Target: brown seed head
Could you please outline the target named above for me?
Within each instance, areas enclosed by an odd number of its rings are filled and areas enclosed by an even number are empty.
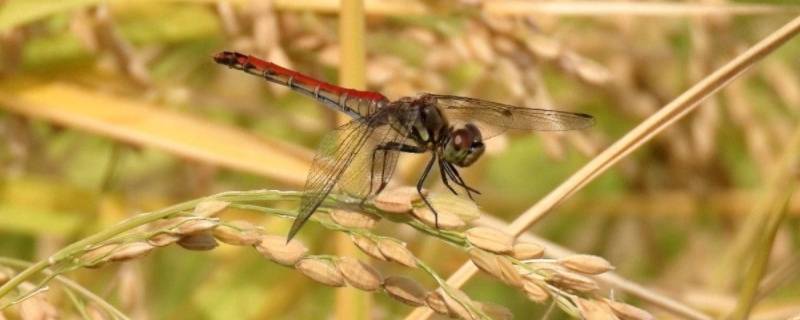
[[[512,263],[506,256],[496,255],[495,258],[501,275],[500,279],[509,286],[521,288],[523,285],[523,279],[519,272]]]
[[[601,257],[592,255],[577,254],[565,257],[558,260],[558,263],[562,266],[566,268],[580,273],[594,275],[601,274],[614,269],[614,268],[608,261]]]
[[[19,311],[19,317],[26,320],[30,319],[39,320],[56,320],[60,318],[58,311],[52,304],[50,304],[43,293],[37,293],[19,303],[18,309]],[[31,288],[25,291],[34,290]]]
[[[465,41],[471,52],[473,57],[485,64],[489,64],[495,62],[495,54],[492,47],[490,46],[488,38],[485,32],[471,32],[465,37]]]
[[[450,292],[453,296],[443,293],[441,295],[448,309],[450,315],[453,316],[453,315],[461,319],[468,319],[470,320],[478,318],[461,302],[468,304],[474,304],[471,300],[467,295],[460,290],[456,289],[451,289]]]
[[[486,227],[475,227],[464,232],[469,243],[474,246],[495,253],[510,253],[513,248],[513,237],[499,230]]]
[[[548,275],[545,280],[548,283],[566,290],[588,293],[593,292],[599,289],[599,287],[595,281],[590,278],[568,271],[557,271]]]
[[[510,261],[506,257],[487,252],[477,248],[471,248],[467,251],[471,259],[476,265],[480,269],[501,280],[508,285],[515,287],[522,287],[523,284],[522,277]]]
[[[607,83],[611,78],[611,74],[608,69],[596,62],[582,57],[581,57],[573,62],[575,66],[575,71],[580,79],[594,85],[601,85]]]
[[[414,280],[406,277],[398,276],[390,276],[385,279],[383,286],[387,293],[392,297],[399,301],[411,306],[418,307],[425,304],[426,291],[421,285]]]
[[[540,284],[536,279],[525,277],[523,279],[523,289],[530,300],[539,303],[543,303],[547,301],[550,297],[549,292],[544,288],[544,284]]]
[[[501,272],[498,265],[494,254],[487,252],[477,248],[470,248],[468,251],[470,258],[476,266],[480,269],[497,278],[501,278]]]
[[[267,258],[280,264],[287,266],[292,266],[305,256],[308,250],[299,240],[293,239],[288,243],[286,243],[286,238],[282,236],[272,235],[261,235],[261,241],[255,245],[256,250]]]
[[[335,209],[330,214],[331,219],[338,224],[350,228],[361,228],[366,229],[373,228],[380,218],[374,215],[367,213],[339,209]]]
[[[177,235],[165,232],[160,232],[147,239],[147,242],[151,245],[155,247],[163,247],[169,245],[178,241],[182,237]]]
[[[122,244],[119,248],[109,255],[107,256],[106,260],[116,262],[129,260],[144,256],[151,251],[155,247],[145,242],[131,242],[133,243]]]
[[[380,238],[378,241],[378,247],[383,256],[389,259],[387,260],[393,261],[412,268],[417,268],[416,259],[414,255],[405,247],[405,244],[399,242],[388,238]]]
[[[181,237],[177,244],[184,248],[184,249],[198,251],[205,251],[212,250],[218,246],[216,239],[212,235],[211,231],[207,230],[190,234]]]
[[[107,259],[108,255],[120,246],[117,244],[108,244],[93,248],[88,251],[79,258],[86,267],[98,267],[104,263]]]
[[[180,235],[187,235],[201,232],[209,230],[215,228],[219,223],[217,219],[189,219],[179,224],[175,229],[173,233]]]
[[[369,265],[351,257],[341,257],[335,264],[344,277],[346,281],[350,286],[366,291],[374,291],[380,288],[382,281],[382,277],[379,272]]]
[[[230,203],[224,201],[214,200],[209,200],[198,203],[195,207],[193,214],[194,216],[205,217],[210,217],[215,215],[221,212],[227,208]]]
[[[419,199],[419,195],[417,191],[414,187],[400,187],[387,190],[377,195],[372,201],[376,208],[380,209],[380,210],[392,213],[406,213],[411,211],[413,202]]]
[[[651,314],[644,310],[625,303],[618,302],[606,299],[605,301],[616,315],[623,320],[653,320],[656,318]]]
[[[355,245],[365,253],[370,256],[376,259],[383,261],[387,261],[387,259],[381,252],[376,242],[366,237],[352,233],[351,238]]]
[[[457,216],[463,221],[469,222],[479,218],[481,214],[481,212],[477,205],[472,201],[457,196],[449,193],[433,193],[427,197],[433,207],[437,209],[437,213],[443,211]]]
[[[456,230],[462,228],[467,224],[456,215],[447,211],[437,209],[438,217],[438,228],[445,230]],[[434,227],[437,227],[437,216],[425,205],[420,206],[415,206],[412,211],[412,214],[418,219],[427,225]]]
[[[439,292],[435,291],[431,291],[426,295],[425,300],[425,304],[430,308],[437,313],[445,315],[449,315],[449,310],[446,305],[442,296]]]
[[[220,225],[213,230],[213,234],[215,238],[224,243],[238,246],[255,245],[261,240],[262,230],[249,222],[241,220],[236,220],[230,222],[225,225]]]
[[[577,298],[572,300],[576,302],[579,311],[582,318],[588,320],[601,319],[606,320],[619,319],[611,309],[609,305],[602,301],[596,300],[592,300]]]
[[[562,48],[559,43],[546,36],[539,33],[531,33],[525,37],[525,44],[528,50],[533,54],[538,57],[549,60],[554,59],[562,52]]]
[[[344,278],[340,272],[329,260],[311,257],[307,257],[302,259],[295,264],[295,268],[303,273],[303,274],[312,279],[323,284],[334,287],[341,287],[345,285]]]
[[[512,255],[515,259],[520,260],[536,259],[542,257],[544,253],[544,247],[538,244],[525,242],[519,242],[513,245]]]

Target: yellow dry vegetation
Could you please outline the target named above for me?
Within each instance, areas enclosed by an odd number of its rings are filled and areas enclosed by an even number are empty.
[[[252,173],[294,185],[303,185],[310,163],[311,153],[283,142],[253,135],[236,128],[213,123],[188,115],[170,111],[153,105],[85,89],[73,84],[62,82],[32,83],[0,86],[0,107],[33,118],[47,121],[140,146],[157,148],[181,156],[235,170]]]

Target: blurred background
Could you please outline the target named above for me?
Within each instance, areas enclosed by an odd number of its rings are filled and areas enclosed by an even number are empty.
[[[337,1],[177,1],[9,0],[0,4],[0,255],[34,261],[128,216],[228,190],[269,189],[296,190],[302,186],[317,142],[337,122],[337,115],[309,99],[259,79],[215,64],[211,58],[219,50],[239,50],[336,84],[340,65]],[[599,152],[687,88],[799,13],[794,0],[751,2],[716,0],[679,2],[593,3],[549,2],[537,7],[521,1],[451,1],[366,1],[366,77],[368,87],[393,99],[427,92],[468,96],[511,104],[589,113],[597,118],[595,127],[581,132],[537,134],[515,132],[489,140],[487,155],[461,173],[467,182],[484,193],[475,200],[486,213],[510,222]],[[794,40],[718,93],[688,116],[567,200],[532,231],[577,252],[600,255],[612,262],[623,276],[716,316],[731,311],[743,269],[738,259],[747,253],[748,218],[759,211],[758,203],[796,125],[800,107],[800,41]],[[266,261],[254,251],[225,245],[206,253],[166,247],[136,261],[95,270],[77,270],[68,275],[137,319],[318,319],[330,317],[336,290],[316,284],[294,271]],[[799,199],[789,202],[787,218],[777,232],[767,277],[773,282],[752,318],[781,319],[800,312],[800,219]],[[406,227],[384,223],[382,231],[408,242],[410,249],[446,276],[467,260],[463,253]],[[540,318],[548,307],[529,302],[522,294],[481,274],[464,288],[471,297],[508,306],[518,318]],[[336,252],[329,232],[311,222],[299,235],[317,253]],[[377,293],[369,319],[403,318],[411,309]],[[426,156],[402,158],[396,183],[415,183]],[[255,221],[277,235],[288,231],[288,221],[243,213],[235,217]],[[50,301],[63,308],[64,318],[75,318],[67,297],[54,291]],[[444,190],[437,179],[430,179],[430,189]],[[383,271],[400,267],[377,263]],[[556,310],[553,319],[568,318]]]

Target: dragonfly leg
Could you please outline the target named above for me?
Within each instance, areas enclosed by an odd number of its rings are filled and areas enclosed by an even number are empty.
[[[466,185],[466,184],[460,176],[457,170],[453,165],[449,163],[445,163],[450,175],[452,176],[454,181],[459,185],[465,189],[468,195],[471,200],[474,200],[471,193],[473,192],[477,194],[481,194],[479,191]]]
[[[445,185],[453,194],[458,195],[458,194],[452,187],[449,183],[448,178],[449,176],[450,178],[450,174],[445,167],[444,161],[440,159],[439,160],[439,167],[442,179],[442,180]]]
[[[362,209],[367,199],[372,193],[374,182],[375,163],[376,155],[378,151],[385,152],[383,149],[377,148],[372,151],[371,159],[371,163],[369,183],[369,188],[366,196],[362,198],[359,205]],[[381,186],[376,193],[377,195],[383,188],[383,182]],[[383,173],[383,167],[382,170]],[[384,156],[385,158],[385,153]]]
[[[409,153],[424,153],[425,149],[418,146],[408,145],[395,142],[390,142],[385,144],[377,146],[375,150],[382,150],[384,153],[384,159],[387,155],[387,151],[392,150]],[[381,178],[381,182],[376,192],[375,193],[376,195],[383,191],[388,184],[389,180],[385,173],[386,167],[385,160],[382,165]],[[373,168],[374,170],[375,154],[373,151]],[[370,183],[372,183],[373,176],[371,175]]]
[[[439,230],[438,221],[438,214],[425,196],[422,191],[422,187],[426,178],[431,170],[433,165],[437,158],[435,154],[429,161],[426,166],[417,184],[417,188],[418,193],[423,201],[427,205],[434,215],[435,221],[435,227]]]

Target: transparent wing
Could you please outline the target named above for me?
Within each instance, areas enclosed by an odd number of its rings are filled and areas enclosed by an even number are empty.
[[[375,128],[367,141],[346,171],[338,185],[339,190],[355,198],[365,199],[377,192],[382,182],[388,183],[394,173],[400,152],[396,150],[379,150],[377,147],[391,143],[406,144],[410,142],[408,138],[408,124],[401,124],[397,123],[392,125],[385,124]]]
[[[378,112],[363,122],[355,120],[341,126],[323,138],[307,178],[297,217],[289,233],[289,240],[293,237],[307,220],[333,190],[337,189],[354,197],[363,199],[374,193],[383,181],[389,181],[394,172],[399,155],[399,151],[391,150],[375,152],[377,147],[391,142],[398,143],[408,143],[407,137],[411,123],[386,123],[381,120],[387,118]]]
[[[446,95],[425,94],[429,97],[435,98],[437,104],[445,113],[450,121],[454,123],[465,122],[472,122],[479,126],[485,139],[502,133],[508,129],[543,131],[561,131],[583,129],[591,126],[595,123],[593,117],[587,114],[544,109],[521,107],[472,98]]]
[[[293,238],[302,226],[330,193],[345,173],[362,148],[367,143],[374,128],[370,126],[368,121],[364,122],[354,120],[337,128],[325,136],[320,143],[317,153],[314,159],[306,181],[297,216],[289,232],[288,239]]]

